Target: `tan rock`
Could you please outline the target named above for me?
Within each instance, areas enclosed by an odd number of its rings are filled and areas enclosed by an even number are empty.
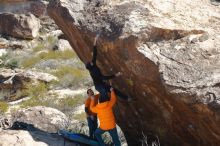
[[[66,141],[61,137],[57,135],[51,134],[45,132],[39,131],[33,131],[15,130],[2,130],[4,131],[0,131],[0,145],[3,146],[73,146],[78,145],[72,142]]]
[[[60,129],[64,129],[66,125],[67,127],[68,121],[68,119],[65,114],[56,109],[50,108],[48,107],[39,106],[35,107],[31,107],[26,109],[19,109],[17,112],[13,113],[11,119],[12,123],[16,122],[21,122],[29,124],[31,124],[36,128],[46,132],[53,133],[58,133],[56,132]]]
[[[28,15],[21,14],[3,13],[1,14],[0,15],[0,33],[6,34],[11,36],[21,38],[28,39],[32,39],[38,36],[40,25],[40,23],[38,19],[32,14],[26,14]]]

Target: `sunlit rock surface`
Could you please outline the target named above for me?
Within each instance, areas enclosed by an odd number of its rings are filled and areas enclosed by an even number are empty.
[[[84,63],[91,60],[92,43],[97,32],[101,31],[101,38],[98,43],[98,63],[102,70],[107,74],[114,73],[119,71],[123,71],[123,76],[114,80],[114,86],[118,87],[123,92],[137,99],[131,103],[119,102],[115,111],[118,123],[125,133],[129,146],[140,145],[144,135],[152,134],[158,136],[162,145],[169,146],[196,146],[219,145],[220,139],[220,116],[219,118],[220,75],[220,6],[211,4],[210,0],[186,0],[182,1],[178,0],[150,0],[146,1],[142,0],[122,0],[102,1],[94,0],[90,1],[84,0],[54,0],[49,3],[48,12],[49,14],[64,33],[72,46]]]

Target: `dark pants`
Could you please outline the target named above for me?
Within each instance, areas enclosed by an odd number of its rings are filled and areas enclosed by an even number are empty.
[[[91,119],[91,117],[87,117],[87,119],[89,130],[89,134],[91,139],[96,139],[94,133],[98,126],[97,121],[97,116],[94,116],[94,120]]]
[[[109,132],[110,136],[111,135],[113,142],[115,146],[121,146],[121,145],[117,131],[117,129],[116,128],[109,130],[106,131],[99,128],[97,128],[95,132],[95,135],[98,141],[100,146],[105,146],[105,144],[103,140],[102,139],[101,135],[105,132]]]
[[[100,94],[100,98],[104,99],[107,98],[108,98],[108,101],[110,99],[108,95],[108,94],[110,91],[111,86],[105,83],[99,83],[101,84],[97,84],[96,83],[95,88]],[[124,94],[120,91],[118,89],[114,88],[115,94],[120,98],[124,100],[127,100],[129,97],[128,96]]]

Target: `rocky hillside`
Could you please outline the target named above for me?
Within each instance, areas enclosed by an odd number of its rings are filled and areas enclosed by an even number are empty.
[[[176,0],[111,0],[94,0],[90,1],[84,0],[79,1],[75,0],[54,0],[50,2],[48,9],[49,14],[64,33],[80,59],[84,62],[91,60],[91,50],[94,37],[97,32],[101,32],[101,39],[98,43],[98,62],[103,72],[108,73],[121,71],[123,76],[114,80],[114,86],[119,88],[125,93],[136,99],[131,103],[120,102],[115,112],[117,116],[117,121],[125,133],[129,145],[133,146],[142,144],[148,135],[158,136],[163,146],[205,146],[210,145],[214,146],[219,145],[220,139],[220,118],[219,116],[220,78],[220,7],[218,1],[200,0],[186,0],[182,1]]]
[[[75,125],[81,122],[85,124],[86,117],[82,105],[85,99],[86,88],[91,85],[91,80],[83,65],[76,55],[72,48],[52,19],[46,15],[46,6],[47,2],[43,1],[33,1],[25,2],[5,1],[5,3],[0,2],[0,146],[7,146],[15,145],[20,146],[36,146],[34,145],[51,146],[78,145],[72,142],[67,142],[60,136],[56,132],[60,129],[74,130]],[[13,126],[17,121],[22,122],[21,127],[17,126]],[[84,133],[88,134],[88,127],[84,125]],[[69,126],[62,120],[71,121]],[[47,106],[38,108],[35,106]],[[29,130],[30,124],[32,128]],[[51,109],[47,107],[56,108]],[[56,134],[50,134],[51,132]]]

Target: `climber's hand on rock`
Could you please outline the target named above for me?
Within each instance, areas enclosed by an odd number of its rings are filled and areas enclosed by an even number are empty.
[[[101,33],[98,33],[95,38],[94,41],[94,46],[96,46],[98,38],[99,38],[100,34]]]
[[[119,72],[114,75],[117,77],[118,77],[122,75],[122,74],[123,73]]]
[[[112,86],[112,80],[109,80],[109,85]]]

